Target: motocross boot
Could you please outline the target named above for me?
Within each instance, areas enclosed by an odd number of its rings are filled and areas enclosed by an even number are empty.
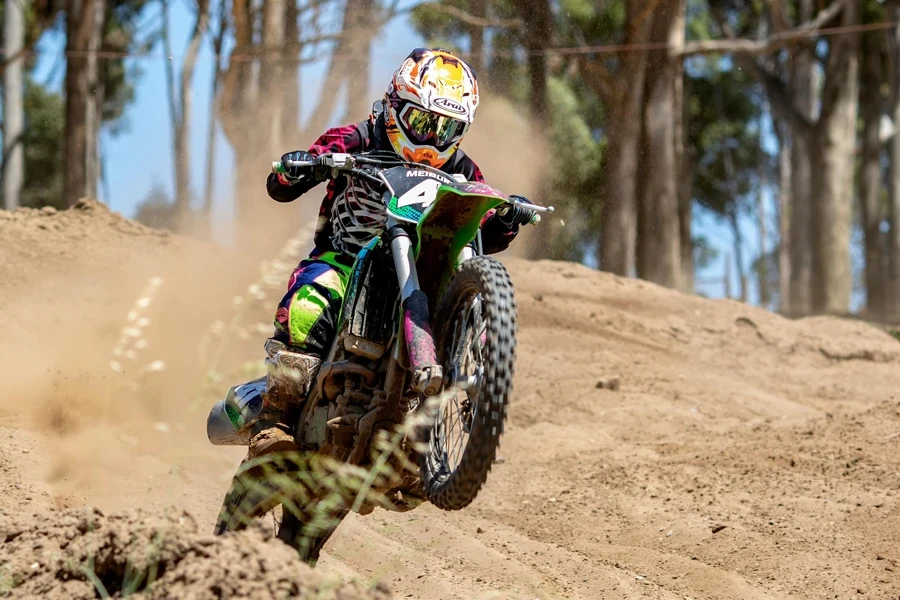
[[[321,362],[319,358],[311,355],[290,351],[285,344],[270,338],[266,343],[267,363],[266,391],[261,394],[262,406],[256,421],[251,427],[250,432],[249,456],[251,459],[266,454],[296,451],[298,448],[294,439],[291,418],[302,404],[314,380]]]

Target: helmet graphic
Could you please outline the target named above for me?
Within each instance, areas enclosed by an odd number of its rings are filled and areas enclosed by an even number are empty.
[[[478,90],[474,71],[461,59],[444,50],[417,48],[409,55],[394,75],[385,97],[385,121],[387,135],[394,150],[406,160],[441,167],[458,148],[469,126],[473,121],[478,101]]]

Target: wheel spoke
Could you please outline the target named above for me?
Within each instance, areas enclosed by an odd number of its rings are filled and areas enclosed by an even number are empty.
[[[505,418],[516,345],[516,318],[515,291],[503,265],[491,257],[476,257],[463,264],[448,285],[435,315],[435,324],[442,367],[447,375],[446,394],[442,406],[434,408],[435,421],[431,426],[430,450],[420,456],[419,463],[422,470],[422,482],[427,499],[437,507],[446,510],[457,510],[466,506],[475,498],[487,478],[490,462],[494,458]]]
[[[433,442],[431,454],[435,462],[439,463],[443,472],[452,473],[462,461],[474,421],[478,403],[477,398],[480,385],[479,375],[482,370],[481,357],[482,338],[487,330],[481,311],[481,301],[480,294],[476,293],[469,297],[461,299],[457,305],[457,310],[451,321],[452,333],[448,356],[449,360],[448,369],[455,372],[459,381],[466,380],[465,386],[459,386],[456,395],[448,399],[441,408],[432,429]],[[465,414],[459,398],[460,393],[464,393],[466,400]]]

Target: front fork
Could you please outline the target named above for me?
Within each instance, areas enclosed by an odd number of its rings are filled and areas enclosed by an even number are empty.
[[[402,317],[402,327],[406,343],[412,378],[410,386],[413,390],[428,396],[436,395],[441,387],[443,379],[442,366],[437,362],[434,337],[431,329],[427,297],[420,287],[416,270],[412,242],[408,233],[389,217],[388,229],[393,258],[401,295]]]
[[[443,369],[437,360],[434,336],[430,326],[430,319],[427,296],[420,289],[416,268],[412,242],[408,234],[394,219],[389,217],[387,227],[389,234],[393,258],[401,295],[402,322],[410,366],[413,375],[410,388],[429,397],[437,394],[443,382]],[[476,254],[476,250],[466,245],[460,256],[460,262],[469,259]],[[477,240],[480,247],[480,234]]]

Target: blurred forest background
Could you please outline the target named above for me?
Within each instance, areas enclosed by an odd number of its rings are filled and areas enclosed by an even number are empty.
[[[259,219],[259,190],[272,158],[308,143],[328,126],[363,119],[388,83],[385,77],[372,87],[371,67],[379,48],[398,43],[394,32],[401,21],[425,43],[455,49],[475,67],[484,94],[505,99],[525,117],[544,164],[535,200],[559,211],[528,238],[531,257],[565,259],[691,292],[702,289],[696,273],[715,273],[716,295],[727,295],[791,315],[856,312],[872,319],[897,319],[900,314],[900,106],[900,1],[886,0],[348,0],[5,0],[3,7],[3,205],[66,208],[82,197],[97,197],[116,161],[143,161],[143,156],[108,156],[102,140],[128,134],[129,109],[142,76],[142,59],[164,60],[164,86],[152,91],[168,118],[156,126],[170,128],[171,148],[145,148],[171,162],[171,193],[149,188],[134,215],[144,222],[202,236],[208,235],[217,178],[217,134],[230,146],[229,182],[236,192],[231,218],[245,225]],[[302,106],[304,65],[320,65],[315,106]],[[512,168],[530,169],[525,154],[504,157]],[[201,55],[214,62],[205,79],[196,76]],[[189,22],[172,24],[173,2]],[[205,138],[197,140],[195,120],[204,120]],[[209,104],[196,105],[201,87]]]

